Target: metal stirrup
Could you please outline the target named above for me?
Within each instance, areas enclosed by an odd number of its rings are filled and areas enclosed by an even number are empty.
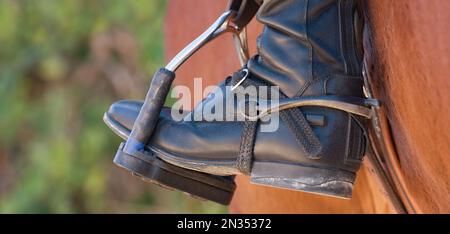
[[[235,11],[226,11],[205,31],[202,34],[189,44],[181,51],[167,64],[165,68],[170,71],[174,72],[189,58],[199,49],[219,36],[227,32],[231,32],[233,35],[234,43],[237,50],[238,56],[242,66],[248,61],[249,57],[247,38],[245,27],[240,29],[238,26],[232,24],[231,21],[235,15]]]
[[[175,71],[199,49],[209,42],[226,32],[231,32],[234,36],[235,45],[238,51],[238,55],[242,64],[246,63],[249,58],[246,35],[244,28],[234,25],[232,21],[237,14],[235,10],[228,10],[219,17],[210,27],[175,56],[165,67],[160,69],[155,73],[143,104],[126,143],[123,149],[124,152],[132,155],[144,149],[146,143],[150,138],[156,126],[165,100],[170,90],[171,85],[175,77]]]

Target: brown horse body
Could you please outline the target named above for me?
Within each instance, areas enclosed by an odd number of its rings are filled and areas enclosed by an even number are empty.
[[[446,25],[450,20],[450,2],[435,0],[418,0],[376,1],[372,0],[365,3],[367,23],[365,34],[366,59],[369,82],[374,96],[382,101],[383,106],[379,111],[379,128],[381,132],[373,131],[374,153],[367,157],[358,175],[352,200],[344,200],[250,184],[247,177],[237,176],[238,187],[229,210],[235,213],[359,213],[450,212],[450,161],[450,133],[449,129],[450,77],[450,39]],[[182,48],[199,34],[225,10],[228,1],[190,0],[169,0],[165,29],[166,57],[171,58]],[[176,84],[183,84],[192,88],[194,77],[203,77],[203,87],[216,84],[240,67],[232,43],[231,36],[224,36],[203,48],[178,70]],[[256,37],[263,27],[254,20],[248,27],[249,41],[252,55],[254,54]],[[381,144],[376,143],[377,132],[381,137]]]

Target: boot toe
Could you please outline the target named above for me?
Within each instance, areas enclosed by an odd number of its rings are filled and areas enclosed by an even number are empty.
[[[104,115],[103,119],[106,125],[114,131],[118,135],[124,139],[127,139],[143,104],[143,101],[133,100],[121,100],[114,103],[110,106],[108,110]],[[170,108],[164,107],[159,115],[166,118],[170,116],[171,111]]]
[[[143,102],[142,101],[132,100],[122,100],[112,104],[106,113],[106,114],[110,121],[112,121],[117,122],[114,124],[119,124],[128,129],[129,130],[131,130],[135,120],[136,119],[143,104]]]

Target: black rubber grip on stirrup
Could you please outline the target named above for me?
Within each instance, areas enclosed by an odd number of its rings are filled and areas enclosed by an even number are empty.
[[[149,140],[156,126],[159,119],[160,113],[170,89],[172,83],[175,77],[175,73],[164,68],[160,68],[154,75],[143,105],[135,122],[132,130],[123,150],[129,154],[134,154],[138,151],[142,151]]]
[[[240,28],[243,28],[250,22],[257,12],[260,6],[262,1],[254,0],[231,0],[229,3],[228,9],[232,11],[236,12],[236,14],[231,21],[237,26]]]

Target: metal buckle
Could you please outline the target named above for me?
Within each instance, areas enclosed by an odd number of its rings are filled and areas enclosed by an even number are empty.
[[[246,68],[242,69],[242,71],[244,71],[246,73],[243,78],[240,79],[235,85],[231,87],[231,91],[233,91],[242,84],[243,81],[248,77],[249,73],[248,69]]]

